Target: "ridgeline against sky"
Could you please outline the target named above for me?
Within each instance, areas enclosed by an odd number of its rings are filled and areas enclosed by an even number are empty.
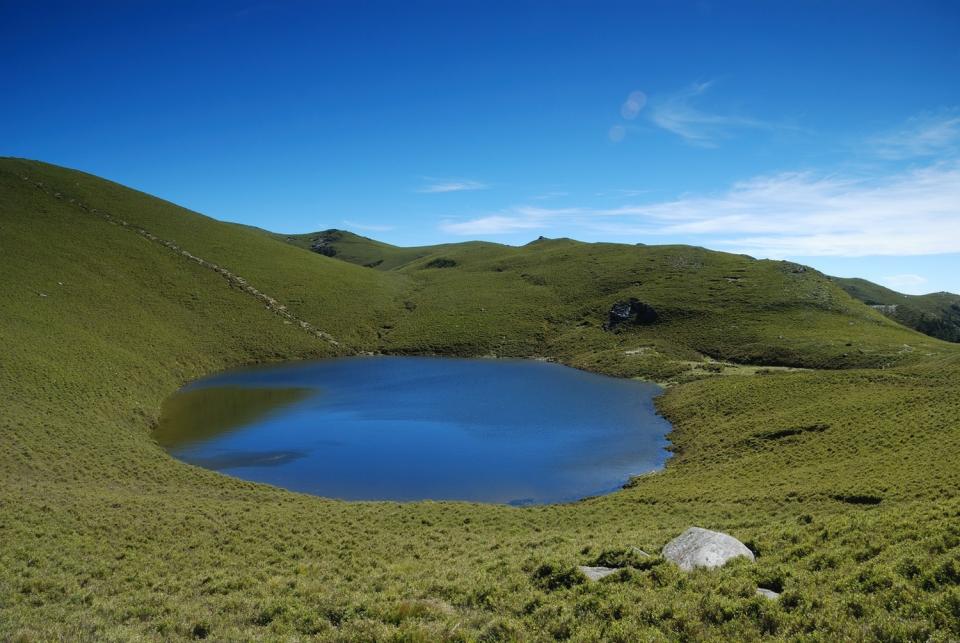
[[[960,9],[952,2],[848,3],[546,3],[312,3],[293,1],[235,3],[0,3],[0,155],[36,158],[106,176],[217,217],[289,233],[342,227],[398,244],[424,244],[475,238],[521,244],[540,235],[626,242],[687,243],[762,257],[789,258],[841,276],[861,276],[905,292],[960,291]]]

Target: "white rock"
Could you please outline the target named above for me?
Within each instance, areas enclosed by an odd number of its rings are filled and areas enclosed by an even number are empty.
[[[757,588],[755,592],[757,596],[763,597],[774,601],[779,600],[780,594],[772,590],[764,588]]]
[[[722,566],[731,559],[743,556],[754,562],[754,554],[741,542],[730,535],[695,527],[690,527],[678,537],[668,543],[663,549],[662,554],[664,558],[673,562],[686,572],[698,567],[704,567],[710,569]]]
[[[612,568],[601,566],[579,566],[580,571],[590,580],[596,581],[615,573],[620,570],[617,568]]]

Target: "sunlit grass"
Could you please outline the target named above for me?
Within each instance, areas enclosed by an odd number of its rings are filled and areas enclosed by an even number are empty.
[[[815,272],[687,247],[637,247],[550,240],[517,249],[484,244],[442,248],[454,267],[426,269],[430,254],[378,271],[323,257],[250,229],[221,224],[98,179],[36,163],[0,161],[0,262],[3,309],[0,318],[0,639],[47,640],[215,639],[492,640],[559,638],[621,640],[800,638],[947,641],[960,637],[960,358],[956,347],[906,330],[852,299]],[[161,401],[186,381],[231,365],[379,350],[402,353],[547,357],[590,370],[673,383],[658,404],[673,424],[674,457],[662,473],[638,478],[624,491],[568,505],[517,508],[459,503],[342,503],[241,481],[172,460],[150,437]],[[758,562],[686,575],[656,556],[663,544],[692,524],[727,531],[753,548]],[[221,276],[75,204],[105,210],[234,272],[341,342],[339,349],[304,332],[226,282]],[[601,330],[610,304],[634,296],[658,308],[661,323],[614,334]],[[622,564],[624,571],[594,584],[583,581],[574,568],[600,562]],[[779,603],[754,596],[757,585],[783,591]],[[629,554],[635,546],[655,555],[649,560]]]

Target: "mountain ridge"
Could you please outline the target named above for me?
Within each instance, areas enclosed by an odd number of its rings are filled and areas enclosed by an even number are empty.
[[[860,278],[843,278],[827,277],[854,298],[872,307],[902,325],[932,337],[956,343],[960,341],[960,295],[944,291],[919,295],[907,295]],[[396,246],[342,229],[328,229],[319,232],[288,235],[269,233],[277,238],[302,248],[362,266],[386,270],[396,270],[425,257],[442,255],[445,251],[472,244],[493,243],[474,241],[408,247]],[[531,244],[554,241],[543,236],[521,246],[502,246],[507,247],[525,247]],[[583,243],[570,239],[558,239],[562,242]]]

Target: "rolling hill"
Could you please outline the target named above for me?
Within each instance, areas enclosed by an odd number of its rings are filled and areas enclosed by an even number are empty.
[[[897,322],[931,336],[951,342],[960,342],[960,295],[947,292],[940,292],[921,295],[908,295],[900,293],[863,279],[831,277],[831,279],[851,296],[878,310]]]
[[[22,159],[0,159],[0,542],[0,638],[15,640],[516,640],[521,639],[632,640],[800,638],[952,641],[960,635],[960,347],[904,328],[811,268],[682,246],[634,246],[545,239],[520,247],[477,242],[401,249],[343,232],[290,237],[222,222],[82,172]],[[297,494],[195,468],[170,458],[150,435],[162,401],[184,382],[240,364],[370,353],[550,358],[580,368],[670,384],[657,405],[672,423],[672,458],[663,472],[635,479],[618,493],[569,504],[520,508],[462,503],[348,503]],[[690,524],[724,530],[743,540],[759,555],[756,563],[685,575],[656,556],[638,560],[632,547],[654,552]],[[575,566],[613,561],[627,568],[616,576],[589,584]],[[776,603],[753,595],[758,584],[783,590]],[[334,252],[311,251],[318,240]]]

